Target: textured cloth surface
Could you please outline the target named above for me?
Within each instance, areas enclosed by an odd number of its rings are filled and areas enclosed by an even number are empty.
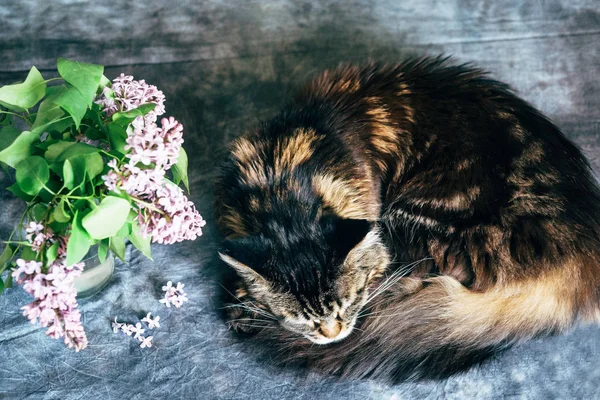
[[[42,327],[29,324],[18,309],[31,300],[19,287],[0,295],[0,398],[88,399],[93,398],[273,399],[528,398],[600,398],[600,327],[581,327],[568,335],[534,340],[510,351],[484,365],[444,381],[409,383],[393,386],[371,381],[338,381],[312,373],[271,367],[267,358],[256,358],[256,350],[230,333],[215,311],[216,228],[212,212],[213,192],[212,183],[227,142],[257,122],[274,114],[290,97],[295,87],[318,71],[342,62],[372,59],[397,60],[407,55],[450,53],[460,62],[473,61],[513,86],[525,98],[552,118],[587,153],[597,174],[600,169],[600,6],[598,0],[484,1],[461,0],[377,1],[219,1],[136,2],[117,0],[111,2],[3,0],[0,5],[0,84],[23,80],[26,70],[34,63],[50,78],[58,55],[107,65],[106,75],[112,79],[124,71],[158,86],[167,96],[167,113],[184,123],[185,146],[190,156],[191,197],[208,223],[203,236],[195,242],[153,247],[153,263],[128,246],[127,263],[118,263],[110,285],[98,295],[79,301],[90,346],[78,354],[44,335]],[[154,332],[154,348],[141,350],[137,341],[111,331],[111,318],[133,322],[148,312],[161,316],[161,328]],[[185,282],[190,301],[180,309],[166,309],[158,302],[163,284],[168,280]],[[3,189],[0,199],[0,235],[6,239],[24,206]],[[2,188],[11,178],[1,175]]]

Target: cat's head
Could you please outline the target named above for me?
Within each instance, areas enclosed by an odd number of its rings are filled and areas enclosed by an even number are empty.
[[[344,219],[330,216],[322,218],[313,228],[286,226],[279,226],[269,230],[271,234],[250,236],[226,241],[220,254],[221,259],[233,268],[244,283],[245,288],[252,300],[273,315],[285,329],[301,335],[318,344],[326,344],[344,339],[350,334],[367,299],[369,284],[384,271],[389,262],[389,256],[379,236],[377,227],[368,221]]]

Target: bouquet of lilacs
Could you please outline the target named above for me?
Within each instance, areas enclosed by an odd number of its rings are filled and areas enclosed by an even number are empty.
[[[0,87],[0,162],[9,174],[14,174],[15,183],[6,188],[27,203],[20,222],[8,239],[0,258],[0,291],[16,282],[35,300],[22,308],[24,314],[32,323],[39,322],[53,338],[64,338],[64,343],[78,351],[86,347],[87,341],[77,304],[74,279],[82,273],[84,265],[81,261],[93,245],[97,246],[98,259],[103,263],[110,251],[123,260],[126,239],[151,259],[150,242],[169,244],[199,237],[205,222],[179,185],[188,187],[187,156],[182,146],[183,127],[173,117],[158,119],[165,111],[163,93],[145,81],[122,75],[111,82],[104,76],[102,66],[59,59],[57,65],[60,77],[45,80],[34,66],[23,83]]]

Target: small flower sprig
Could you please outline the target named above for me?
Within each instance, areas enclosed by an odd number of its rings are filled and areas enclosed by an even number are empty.
[[[140,346],[141,348],[152,347],[152,342],[153,336],[148,336],[144,337],[145,330],[139,322],[134,325],[126,323],[118,323],[116,315],[112,324],[113,332],[115,333],[122,332],[128,336],[132,336],[141,342]],[[161,317],[156,317],[154,320],[150,317],[151,313],[147,313],[149,314],[141,321],[147,323],[148,329],[153,329],[159,327],[158,321]]]
[[[0,293],[6,287],[12,287],[13,279],[35,298],[32,304],[23,308],[25,314],[32,322],[39,321],[51,337],[64,337],[67,345],[78,350],[85,348],[87,342],[80,320],[73,281],[82,271],[81,261],[93,245],[97,245],[99,261],[104,262],[109,251],[124,260],[125,240],[129,241],[151,259],[150,242],[169,244],[185,240],[192,240],[201,235],[205,222],[179,185],[188,186],[186,153],[183,148],[183,126],[172,117],[157,119],[165,113],[165,96],[157,87],[123,74],[112,82],[104,76],[103,66],[72,61],[60,58],[57,63],[59,77],[47,79],[33,66],[24,82],[0,87],[0,134],[4,139],[0,145],[0,162],[14,169],[15,183],[6,189],[27,203],[25,212],[0,255]]]
[[[165,293],[164,298],[159,301],[167,307],[171,307],[171,303],[175,308],[179,308],[184,302],[188,301],[187,295],[183,289],[185,285],[180,282],[178,282],[176,286],[172,286],[172,281],[168,281],[166,285],[161,288]]]

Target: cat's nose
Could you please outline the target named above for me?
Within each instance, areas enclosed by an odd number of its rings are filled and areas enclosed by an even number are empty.
[[[319,327],[321,334],[327,338],[332,339],[336,338],[342,330],[342,327],[340,323],[334,319],[322,321]]]

